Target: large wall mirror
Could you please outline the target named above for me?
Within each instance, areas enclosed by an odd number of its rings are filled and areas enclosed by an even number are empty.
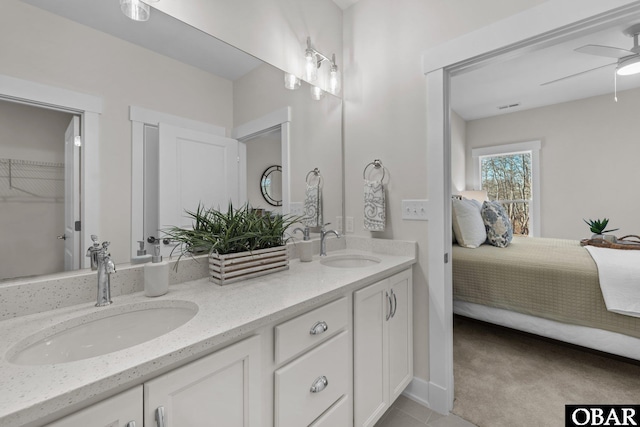
[[[0,43],[3,53],[0,74],[100,98],[104,107],[99,116],[99,147],[93,163],[78,165],[99,183],[88,210],[100,209],[99,238],[112,242],[110,249],[117,264],[128,263],[139,240],[145,239],[147,232],[138,226],[141,220],[137,196],[144,188],[138,188],[135,177],[146,167],[134,153],[138,135],[131,114],[132,108],[159,114],[161,121],[144,120],[143,141],[163,132],[163,117],[179,118],[186,127],[195,122],[214,128],[220,137],[238,141],[243,159],[239,168],[240,202],[245,200],[257,208],[288,213],[304,202],[305,174],[315,168],[322,169],[326,183],[324,189],[324,216],[331,222],[342,216],[342,177],[341,99],[327,94],[319,102],[311,99],[309,87],[305,83],[296,91],[285,90],[282,71],[154,9],[148,22],[133,22],[121,14],[118,0],[103,0],[89,4],[82,0],[6,0],[0,20]],[[35,230],[33,217],[30,224],[2,223],[3,233],[16,233],[7,239],[16,243],[12,249],[31,261],[24,271],[8,273],[0,268],[0,280],[54,273],[72,269],[64,264],[64,240],[56,238],[64,234],[63,213],[46,215],[51,224],[47,231]],[[74,115],[67,113],[46,113],[48,119],[36,118],[43,115],[42,106],[22,103],[0,107],[0,114],[16,122],[30,123],[38,129],[47,122],[64,131]],[[271,206],[261,197],[260,176],[272,164],[282,165],[282,207]],[[288,118],[281,126],[246,132],[258,123],[269,123],[268,118],[285,110]],[[39,147],[49,142],[42,140],[15,156],[25,161],[42,159]],[[49,203],[59,210],[65,203],[64,197],[49,197],[37,203]],[[203,180],[215,174],[212,166],[199,172]],[[81,258],[86,250],[80,240],[75,247]],[[36,205],[31,202],[26,211],[33,213]],[[62,164],[59,154],[50,163]],[[2,135],[1,148],[9,136]],[[177,224],[156,224],[158,228]],[[94,230],[84,230],[86,234],[94,234]]]

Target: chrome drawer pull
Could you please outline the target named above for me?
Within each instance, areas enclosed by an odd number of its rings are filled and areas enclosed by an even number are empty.
[[[388,309],[386,317],[385,321],[386,320],[387,322],[390,318],[392,313],[392,301],[390,296],[388,292],[385,292],[387,301],[388,303]]]
[[[393,318],[395,316],[397,307],[397,301],[396,294],[391,289],[391,294],[393,298],[393,310],[391,316]]]
[[[164,413],[165,411],[163,406],[159,406],[156,410],[155,412],[155,416],[157,427],[165,427],[164,418]]]
[[[326,322],[322,321],[318,321],[311,327],[310,332],[311,335],[318,335],[323,333],[327,331],[328,330],[328,326]]]
[[[136,427],[136,423],[135,421],[131,421],[127,423],[125,427]]]
[[[328,385],[328,381],[326,377],[327,376],[320,376],[315,380],[310,389],[311,393],[318,393],[325,389]]]

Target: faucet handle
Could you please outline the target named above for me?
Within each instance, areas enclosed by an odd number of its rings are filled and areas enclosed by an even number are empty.
[[[98,243],[98,236],[96,235],[91,235],[91,240],[93,241],[94,245]]]

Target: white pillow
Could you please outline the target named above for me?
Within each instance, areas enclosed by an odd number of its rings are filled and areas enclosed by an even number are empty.
[[[452,199],[453,227],[456,239],[459,245],[468,248],[476,248],[483,244],[487,239],[487,235],[484,222],[481,213],[481,203],[475,200],[464,199],[460,200]]]

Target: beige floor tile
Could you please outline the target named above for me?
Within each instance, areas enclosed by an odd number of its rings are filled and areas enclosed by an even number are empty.
[[[375,427],[425,427],[426,425],[411,416],[400,410],[394,407],[392,407],[378,423],[376,423]]]
[[[402,411],[425,424],[431,417],[434,411],[416,402],[405,396],[400,395],[392,406]]]
[[[443,416],[433,421],[429,421],[427,424],[428,427],[476,427],[475,425],[455,415],[451,414],[447,416]]]

